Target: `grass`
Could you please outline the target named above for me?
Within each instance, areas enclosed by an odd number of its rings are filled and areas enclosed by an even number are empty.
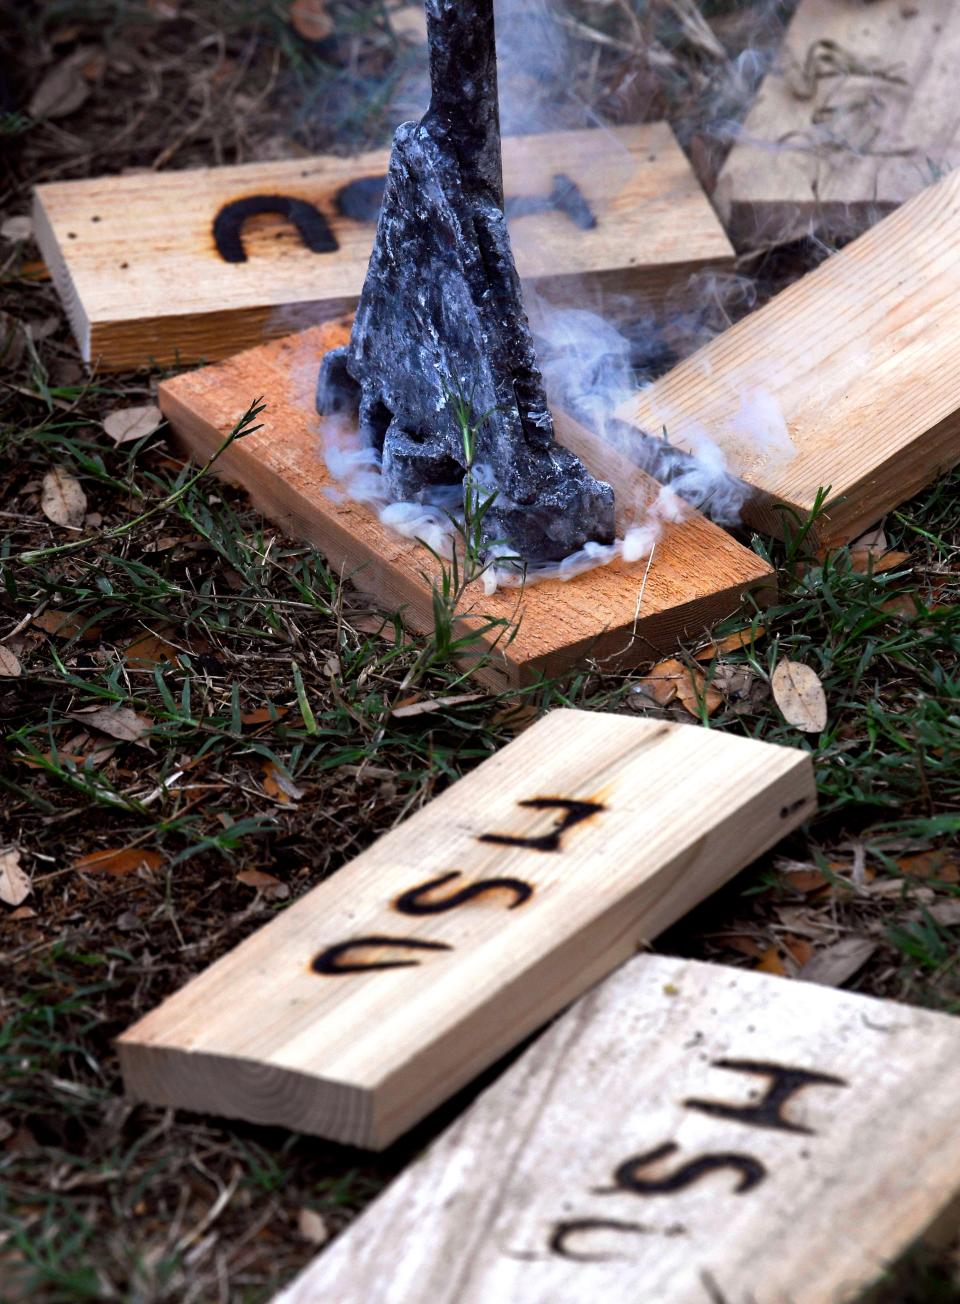
[[[593,664],[565,680],[398,719],[393,709],[415,696],[430,704],[461,689],[456,611],[463,575],[448,569],[432,642],[407,635],[398,614],[376,611],[311,548],[281,536],[236,493],[173,457],[163,428],[134,445],[114,446],[99,424],[110,409],[151,400],[156,373],[86,379],[49,283],[37,279],[33,246],[0,244],[0,309],[19,322],[57,321],[0,368],[0,640],[22,663],[20,678],[0,678],[0,850],[16,845],[34,888],[19,909],[0,907],[0,1296],[13,1300],[264,1301],[316,1252],[299,1223],[308,1208],[335,1234],[460,1106],[457,1101],[384,1156],[372,1157],[293,1134],[130,1105],[122,1098],[112,1039],[136,1018],[553,706],[645,713],[809,749],[815,762],[821,809],[815,819],[660,941],[671,952],[795,974],[810,955],[851,934],[872,940],[876,950],[847,985],[865,992],[960,1013],[955,904],[960,891],[960,713],[958,709],[960,474],[948,475],[886,519],[888,542],[909,557],[894,569],[863,572],[848,550],[815,558],[799,522],[788,547],[744,539],[779,568],[778,603],[711,631],[717,639],[753,619],[754,639],[703,667],[721,702],[711,714],[704,694],[698,723],[678,704],[658,708],[629,676]],[[83,120],[40,124],[0,94],[1,216],[25,211],[30,180],[152,164],[177,139],[175,165],[243,160],[283,133],[289,149],[378,142],[387,112],[363,87],[401,71],[386,27],[345,4],[346,44],[335,54],[292,37],[282,4],[183,5],[179,18],[161,22],[155,8],[64,1],[25,12],[26,54],[7,61],[26,93],[72,41],[122,38],[163,70],[163,94],[120,59],[93,91]],[[822,735],[802,735],[786,723],[770,694],[771,672],[784,657],[811,665],[825,686],[830,718]],[[887,1287],[892,1301],[956,1298],[953,1258],[915,1258]],[[42,478],[56,464],[82,484],[89,514],[79,533],[52,526],[39,507]],[[111,737],[88,714],[105,708],[133,713],[127,738]],[[600,73],[589,49],[598,93],[611,85],[618,55],[603,45]],[[777,277],[792,279],[816,250],[796,248],[778,262]],[[599,15],[617,39],[633,39],[622,5]],[[204,118],[196,80],[216,87],[217,114]],[[679,63],[669,74],[671,103],[683,79]]]

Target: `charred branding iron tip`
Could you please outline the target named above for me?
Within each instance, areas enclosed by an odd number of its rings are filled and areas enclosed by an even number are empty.
[[[484,521],[490,541],[501,540],[527,561],[560,560],[592,540],[609,544],[615,535],[612,487],[595,479],[575,456],[557,444],[522,299],[505,220],[498,105],[493,0],[426,0],[432,96],[429,110],[420,122],[403,124],[396,132],[375,242],[349,345],[324,358],[316,402],[321,413],[356,412],[363,441],[380,452],[387,490],[396,501],[424,500],[461,481],[468,470],[460,431],[449,400],[452,391],[467,396],[479,425],[474,454],[475,474],[496,498]],[[578,190],[556,177],[551,201],[584,227],[592,217]]]

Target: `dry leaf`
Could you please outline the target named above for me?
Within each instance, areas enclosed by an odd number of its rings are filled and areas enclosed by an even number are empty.
[[[289,13],[289,20],[295,31],[306,40],[313,42],[322,41],[332,34],[335,25],[327,11],[326,0],[293,0]]]
[[[22,361],[27,344],[27,337],[22,323],[9,313],[0,312],[0,368],[6,371],[15,371]]]
[[[21,853],[16,847],[0,852],[0,901],[17,908],[32,891],[32,885],[28,876],[20,866]]]
[[[268,795],[280,802],[299,801],[305,794],[305,790],[301,789],[271,761],[265,761],[262,767],[264,775],[263,786]]]
[[[152,727],[152,721],[127,707],[97,707],[90,711],[76,712],[71,716],[86,727],[93,727],[113,738],[126,742],[136,742],[143,738]]]
[[[819,952],[799,971],[798,976],[800,980],[828,986],[839,987],[856,973],[876,951],[878,943],[868,938],[859,936],[849,936]]]
[[[23,242],[29,240],[33,233],[32,218],[27,215],[19,215],[7,218],[0,225],[0,238],[10,242]]]
[[[767,948],[759,962],[755,967],[759,971],[774,974],[780,976],[785,976],[786,972],[776,947],[772,945]]]
[[[798,967],[806,965],[811,959],[814,953],[813,945],[809,940],[791,935],[784,935],[781,939],[782,944]]]
[[[241,722],[245,725],[258,725],[271,722],[288,714],[289,707],[282,706],[271,709],[267,707],[259,708],[241,714]]]
[[[712,641],[694,652],[694,658],[699,661],[708,661],[720,654],[734,651],[738,651],[751,646],[753,642],[760,639],[765,633],[765,626],[759,626],[755,629],[747,628],[735,632],[718,641]]]
[[[915,878],[928,879],[951,884],[960,882],[960,860],[945,849],[914,854],[900,858],[897,862],[899,868],[904,875]]]
[[[298,1217],[298,1232],[303,1239],[316,1246],[324,1245],[330,1238],[330,1232],[322,1216],[317,1212],[308,1208],[301,1208]]]
[[[791,890],[804,894],[819,891],[829,886],[829,880],[818,870],[810,868],[800,868],[795,870],[791,869],[782,869],[784,886]]]
[[[10,649],[0,643],[0,677],[19,677],[21,673],[22,668],[18,658]]]
[[[679,679],[688,673],[687,668],[677,659],[667,659],[654,666],[648,674],[638,680],[636,687],[659,705],[666,706],[677,696]]]
[[[815,671],[802,663],[785,660],[778,664],[772,676],[771,687],[775,701],[787,723],[805,732],[821,732],[827,725],[827,704],[822,684]]]
[[[84,65],[91,53],[90,47],[74,52],[48,71],[30,100],[28,110],[30,117],[54,119],[63,118],[75,112],[84,104],[90,93],[90,86],[84,74]]]
[[[101,630],[99,625],[84,629],[85,623],[82,617],[78,614],[55,609],[49,609],[33,618],[32,625],[47,634],[67,639],[72,639],[82,635],[85,640],[92,640],[99,637]]]
[[[711,685],[707,685],[705,676],[699,670],[687,669],[677,684],[677,698],[690,715],[699,718],[704,711],[707,716],[712,716],[724,701],[723,696]]]
[[[382,638],[386,643],[396,643],[396,630],[393,622],[389,618],[372,615],[357,618],[351,621],[353,628],[359,632],[373,635]]]
[[[236,877],[238,882],[254,888],[269,899],[286,899],[290,894],[289,886],[271,874],[255,869],[248,869],[238,873]]]
[[[178,664],[178,654],[176,649],[161,636],[150,633],[144,633],[138,637],[125,648],[123,657],[129,667],[151,669],[160,664]]]
[[[482,699],[487,695],[482,692],[476,692],[403,702],[391,711],[391,717],[396,718],[409,718]]]
[[[153,404],[114,409],[103,421],[103,428],[117,446],[138,440],[153,433],[164,421],[163,415],[159,407]]]
[[[876,574],[908,565],[911,561],[910,553],[893,550],[880,553],[870,549],[850,549],[850,563],[852,571],[865,574],[871,571]]]
[[[108,849],[88,854],[73,861],[73,868],[83,872],[101,872],[118,877],[125,876],[143,867],[152,871],[157,870],[164,861],[161,852],[134,847],[125,847],[116,849]]]
[[[43,479],[41,501],[41,507],[44,514],[50,521],[63,527],[77,528],[82,524],[87,510],[87,499],[77,479],[64,468],[57,466],[46,473]]]

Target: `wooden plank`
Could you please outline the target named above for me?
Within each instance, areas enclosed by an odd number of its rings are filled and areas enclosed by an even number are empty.
[[[960,174],[954,173],[913,199],[762,308],[722,334],[622,407],[621,417],[658,433],[665,424],[672,442],[693,448],[704,431],[723,449],[732,468],[759,491],[744,513],[756,528],[781,535],[785,524],[776,504],[785,504],[805,517],[820,487],[830,486],[832,499],[841,499],[818,524],[813,536],[823,544],[849,541],[960,460],[960,265],[951,252],[960,241]],[[790,460],[761,451],[763,444],[784,425],[797,451]]]
[[[386,174],[389,153],[379,151],[349,159],[327,156],[160,174],[151,173],[42,185],[35,190],[34,219],[38,242],[66,307],[84,359],[106,370],[225,357],[270,338],[339,316],[356,305],[372,247],[378,199],[367,219],[353,219],[339,211],[346,185]],[[559,298],[608,286],[658,297],[700,268],[731,265],[733,250],[667,124],[659,123],[602,131],[563,132],[504,140],[505,179],[509,195],[545,198],[559,173],[576,182],[598,221],[586,231],[560,210],[518,217],[512,225],[519,271]],[[214,221],[226,205],[266,194],[305,201],[319,209],[338,247],[332,252],[311,252],[290,222],[276,213],[249,217],[241,228],[247,262],[224,262],[214,237]]]
[[[815,809],[811,759],[803,752],[684,725],[578,711],[550,714],[178,992],[121,1037],[119,1047],[126,1089],[138,1099],[284,1126],[367,1147],[381,1149],[705,897]]]
[[[955,1089],[960,1023],[944,1015],[761,974],[651,955],[638,957],[578,1003],[524,1055],[308,1269],[274,1304],[421,1304],[576,1304],[600,1298],[610,1304],[710,1304],[827,1304],[853,1300],[920,1236],[956,1225],[960,1190],[960,1116]]]
[[[718,180],[714,201],[736,243],[750,246],[793,239],[813,230],[830,239],[855,236],[960,162],[960,138],[953,90],[960,47],[960,11],[954,0],[926,0],[920,5],[898,0],[876,0],[869,4],[839,4],[834,0],[803,0],[791,21],[777,67],[767,75]]]
[[[313,392],[322,353],[346,338],[346,328],[327,325],[266,345],[217,365],[161,383],[158,401],[187,449],[201,459],[211,454],[254,398],[265,394],[269,403],[262,431],[235,444],[218,464],[222,473],[246,487],[260,509],[294,535],[311,540],[360,587],[390,611],[400,610],[416,631],[432,630],[431,580],[438,570],[425,548],[382,525],[371,510],[340,495],[322,459]],[[499,687],[561,672],[591,656],[633,665],[683,638],[698,637],[718,619],[735,611],[749,591],[760,604],[772,599],[776,589],[771,571],[756,555],[692,511],[680,524],[665,524],[651,562],[615,562],[564,582],[555,580],[485,596],[480,586],[465,610],[499,619],[521,618],[516,636],[477,672],[483,681]],[[561,440],[584,459],[593,473],[615,484],[619,530],[643,519],[657,486],[614,451],[569,420],[558,425]],[[503,631],[493,629],[484,642],[492,643]]]

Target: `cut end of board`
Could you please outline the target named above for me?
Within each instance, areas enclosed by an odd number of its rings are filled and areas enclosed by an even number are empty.
[[[394,532],[368,507],[348,499],[326,467],[313,393],[322,356],[347,338],[348,322],[313,329],[259,347],[221,363],[161,383],[158,400],[184,448],[201,461],[211,456],[255,397],[262,395],[267,404],[259,431],[236,442],[217,463],[218,474],[246,488],[259,510],[289,533],[316,544],[332,566],[389,611],[400,611],[406,623],[419,633],[433,630],[432,585],[440,567],[423,546]],[[700,640],[717,621],[738,612],[748,601],[753,610],[774,600],[775,576],[766,562],[691,509],[679,521],[663,523],[652,556],[631,563],[618,560],[567,580],[550,580],[485,595],[479,584],[464,605],[464,626],[496,622],[478,644],[486,649],[475,677],[497,689],[534,682],[595,660],[611,668],[640,664],[686,640]],[[644,521],[659,487],[603,442],[558,413],[557,438],[581,458],[593,475],[614,484],[619,531]],[[511,640],[504,637],[504,622],[514,630]]]

